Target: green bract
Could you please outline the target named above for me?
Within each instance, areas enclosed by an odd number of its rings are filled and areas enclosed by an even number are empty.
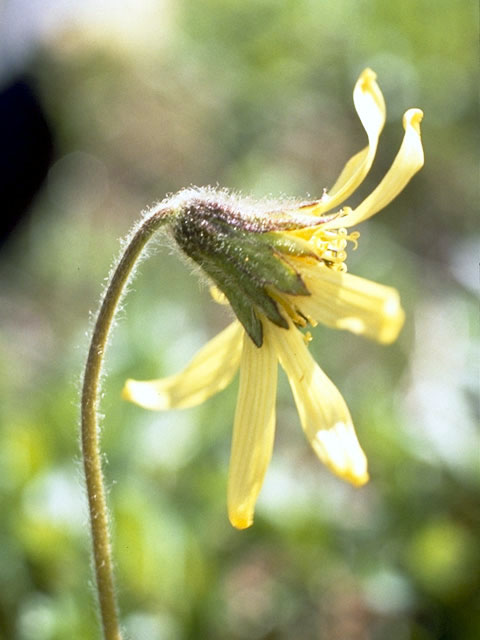
[[[263,314],[277,326],[287,329],[289,325],[271,294],[272,290],[292,295],[310,295],[300,275],[288,260],[288,256],[315,256],[305,243],[276,232],[275,227],[285,229],[285,221],[280,212],[275,216],[268,219],[260,215],[256,216],[249,215],[241,217],[225,203],[206,202],[199,199],[194,199],[176,210],[170,224],[175,240],[184,253],[200,266],[227,298],[235,314],[257,347],[261,347],[263,342],[263,332],[259,314]]]

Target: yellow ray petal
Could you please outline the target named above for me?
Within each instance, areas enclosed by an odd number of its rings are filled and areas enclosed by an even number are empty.
[[[404,114],[403,122],[405,133],[400,149],[391,167],[378,186],[357,208],[349,211],[346,216],[340,216],[325,223],[324,228],[349,227],[369,218],[389,204],[405,187],[413,176],[420,170],[424,163],[424,157],[421,138],[420,123],[424,114],[418,109],[410,109]]]
[[[362,182],[371,168],[376,152],[379,138],[385,122],[386,109],[384,99],[376,80],[376,75],[371,69],[365,69],[360,76],[354,88],[354,102],[357,113],[367,134],[369,145],[356,154],[347,162],[335,184],[327,194],[317,203],[311,207],[311,214],[319,215],[335,207],[351,195]],[[302,211],[306,213],[306,208]]]
[[[325,465],[337,475],[357,486],[361,485],[368,481],[367,460],[358,442],[349,412],[343,397],[335,386],[314,361],[305,344],[302,334],[295,328],[286,331],[270,325],[265,333],[270,337],[279,357],[280,362],[288,377],[296,403],[302,427],[315,452]]]
[[[318,322],[334,328],[348,330],[356,334],[363,335],[384,344],[390,344],[396,339],[403,325],[405,315],[400,303],[399,295],[396,289],[373,282],[354,275],[333,270],[322,264],[311,265],[301,268],[300,272],[307,288],[312,294],[308,297],[289,297],[302,313]]]
[[[266,336],[262,348],[257,348],[249,337],[245,334],[241,363],[240,384],[234,426],[228,485],[228,509],[230,522],[235,527],[241,529],[249,527],[253,522],[254,509],[272,453],[275,425],[275,408],[278,362],[276,354]]]
[[[212,299],[219,304],[225,306],[229,304],[228,300],[224,293],[217,287],[213,285],[209,287],[209,289]]]
[[[186,408],[198,405],[214,394],[225,388],[231,381],[239,366],[241,354],[243,329],[239,322],[235,321],[223,331],[205,345],[196,355],[183,371],[175,375],[158,380],[143,381],[127,380],[122,394],[124,398],[148,409],[159,410]]]

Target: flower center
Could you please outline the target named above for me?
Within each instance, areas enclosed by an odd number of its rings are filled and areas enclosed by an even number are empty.
[[[345,228],[333,229],[324,229],[322,224],[317,226],[298,229],[294,231],[284,232],[288,236],[299,239],[307,246],[309,251],[303,255],[296,256],[292,259],[296,269],[301,273],[301,262],[308,263],[313,266],[319,262],[334,271],[347,272],[346,258],[348,241],[352,243],[355,250],[358,245],[359,231],[349,232]],[[274,286],[267,285],[266,290],[268,294],[280,307],[283,313],[299,328],[304,328],[309,325],[316,326],[317,322],[302,310],[297,303],[297,296],[286,295]],[[307,344],[311,337],[306,336]]]
[[[330,229],[325,229],[323,225],[319,225],[310,227],[305,227],[291,231],[285,233],[295,238],[300,239],[306,243],[313,254],[315,254],[317,260],[323,261],[325,265],[334,270],[343,272],[347,271],[346,261],[347,255],[346,249],[348,242],[352,242],[356,250],[360,234],[358,231],[348,232],[346,228]],[[348,213],[348,208],[343,208],[342,213],[344,214]],[[309,259],[306,255],[303,259]]]

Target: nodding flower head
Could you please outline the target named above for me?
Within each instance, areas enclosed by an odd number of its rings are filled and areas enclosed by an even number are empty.
[[[252,524],[255,503],[271,456],[275,421],[275,399],[278,362],[286,372],[296,401],[302,427],[316,454],[334,473],[356,485],[364,484],[368,478],[366,458],[357,440],[348,408],[340,393],[311,357],[307,346],[312,335],[300,331],[317,323],[363,335],[383,343],[394,342],[402,326],[404,315],[397,290],[346,273],[347,244],[356,247],[359,233],[350,228],[380,211],[398,195],[424,163],[420,132],[421,110],[409,109],[403,117],[404,138],[391,167],[376,188],[355,208],[339,207],[360,185],[371,168],[385,120],[385,103],[373,72],[367,68],[360,76],[354,88],[354,103],[369,143],[347,162],[334,186],[317,201],[256,202],[210,188],[185,190],[161,203],[156,209],[168,211],[167,226],[180,249],[203,270],[214,286],[216,300],[223,296],[238,319],[203,348],[181,373],[159,380],[143,382],[128,380],[124,392],[126,398],[149,409],[185,408],[198,404],[225,387],[240,367],[241,372],[232,448],[228,495],[229,515],[233,526],[243,528]]]

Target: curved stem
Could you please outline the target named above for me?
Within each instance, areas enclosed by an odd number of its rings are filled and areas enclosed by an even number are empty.
[[[119,624],[113,573],[113,566],[108,521],[108,517],[99,443],[99,429],[97,416],[100,381],[104,354],[113,320],[125,287],[137,260],[146,244],[153,234],[166,220],[169,210],[156,211],[143,220],[133,233],[110,280],[104,295],[91,340],[84,375],[81,403],[81,441],[90,519],[96,581],[102,626],[105,640],[121,640],[122,637]]]

